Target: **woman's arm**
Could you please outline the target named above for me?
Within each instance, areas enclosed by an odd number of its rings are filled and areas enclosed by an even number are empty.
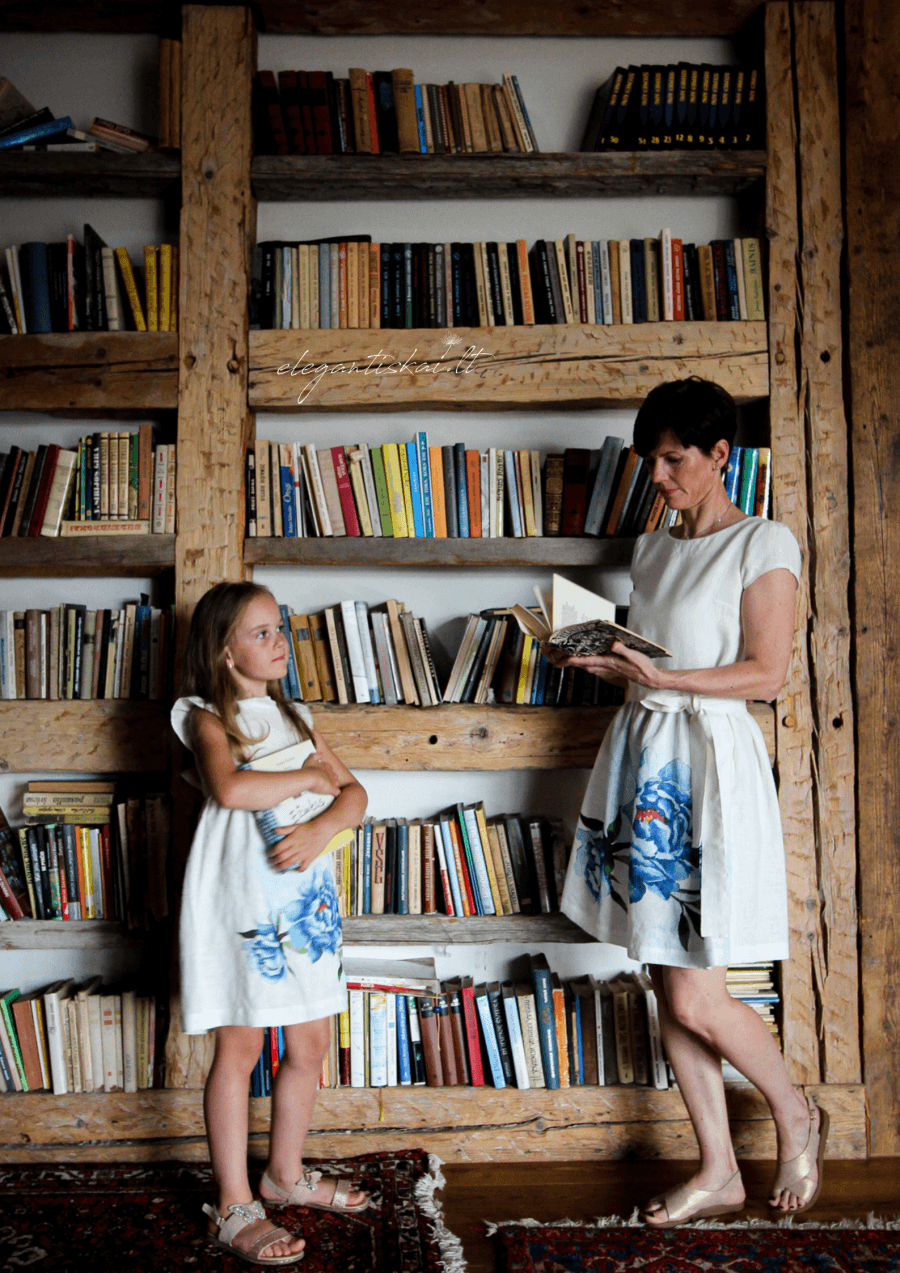
[[[288,828],[278,828],[285,832],[284,838],[269,851],[269,859],[275,869],[282,870],[294,868],[305,870],[322,852],[333,837],[342,830],[357,827],[364,817],[367,804],[367,794],[362,786],[331,749],[316,730],[312,736],[321,762],[334,777],[340,791],[331,806],[311,821]]]
[[[776,697],[784,683],[789,663],[795,624],[796,579],[789,570],[781,568],[766,572],[742,592],[741,611],[744,656],[741,661],[720,667],[682,670],[659,668],[650,659],[615,642],[610,655],[574,657],[567,662],[608,679],[622,677],[643,687],[737,699],[770,701]]]
[[[195,760],[206,790],[223,807],[235,809],[260,810],[271,808],[283,800],[306,791],[338,797],[340,785],[327,757],[319,757],[319,764],[309,764],[301,769],[272,773],[238,769],[233,758],[225,731],[220,719],[214,713],[195,707],[189,719]]]

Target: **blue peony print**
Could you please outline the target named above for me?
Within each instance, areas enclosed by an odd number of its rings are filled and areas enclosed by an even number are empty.
[[[308,954],[312,962],[317,962],[323,954],[336,952],[341,945],[341,926],[335,884],[330,874],[324,874],[318,882],[312,882],[297,899],[284,908],[283,917],[289,928],[286,938],[290,945],[302,953]]]
[[[246,953],[251,968],[270,980],[280,980],[286,975],[286,969],[282,938],[272,924],[263,924],[254,932],[240,934],[247,939],[241,945]]]
[[[612,875],[616,860],[627,854],[628,844],[615,843],[622,826],[621,813],[605,830],[602,821],[586,817],[582,813],[576,833],[573,849],[582,871],[587,888],[594,900],[601,901],[604,891],[610,895],[613,901],[624,907],[624,902],[613,885]]]
[[[629,901],[638,902],[649,889],[668,901],[683,882],[700,869],[700,848],[692,845],[692,811],[690,766],[679,760],[673,760],[640,784],[628,813],[632,823],[632,836],[629,875]]]

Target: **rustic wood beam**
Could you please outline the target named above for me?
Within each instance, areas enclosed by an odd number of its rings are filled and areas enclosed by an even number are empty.
[[[897,727],[900,698],[900,660],[896,635],[900,565],[900,335],[900,276],[897,269],[897,209],[900,205],[896,103],[900,95],[900,8],[891,0],[849,0],[844,8],[846,69],[845,120],[847,263],[848,278],[847,347],[848,398],[852,431],[854,636],[857,746],[863,1069],[870,1115],[872,1155],[900,1155],[900,927],[897,910],[900,885],[900,732]]]
[[[175,566],[175,539],[173,535],[150,534],[121,536],[99,534],[76,537],[36,537],[0,539],[0,577],[144,577],[156,575]]]
[[[0,410],[33,410],[38,411],[168,409],[177,406],[178,336],[167,332],[86,332],[33,335],[0,336]]]
[[[0,772],[58,771],[76,773],[165,771],[169,762],[168,710],[164,703],[113,699],[78,701],[17,700],[0,702]]]
[[[131,155],[100,153],[81,154],[76,152],[71,155],[64,153],[9,152],[0,154],[0,196],[22,198],[77,197],[162,197],[178,193],[180,181],[180,161],[178,155],[154,152]]]
[[[352,547],[353,565],[389,569],[415,566],[509,568],[629,566],[634,548],[634,538],[601,538],[585,537],[481,538],[355,538]],[[278,565],[336,566],[347,564],[348,542],[345,537],[307,538],[276,538],[250,538],[245,541],[244,558],[246,564],[269,566]]]

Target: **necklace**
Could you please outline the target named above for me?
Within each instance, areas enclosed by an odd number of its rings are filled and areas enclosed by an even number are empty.
[[[709,528],[697,535],[689,536],[691,537],[685,536],[685,538],[692,538],[705,537],[712,533],[728,514],[731,510],[732,506],[730,503],[720,516]]]

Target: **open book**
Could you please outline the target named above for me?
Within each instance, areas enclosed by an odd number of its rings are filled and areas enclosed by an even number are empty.
[[[520,605],[513,606],[510,611],[524,631],[539,641],[547,643],[570,655],[596,655],[608,653],[615,640],[651,658],[669,656],[670,651],[615,623],[615,608],[614,604],[554,573],[552,581],[552,595],[549,599],[536,585],[534,589],[540,608],[540,616]]]
[[[307,791],[286,799],[270,809],[254,811],[256,822],[268,848],[274,847],[283,837],[276,828],[297,825],[313,820],[331,806],[335,797]],[[241,769],[266,772],[281,772],[301,769],[317,749],[311,740],[305,740],[241,765]],[[336,834],[322,852],[333,852],[344,844],[353,843],[354,831],[348,828]]]

